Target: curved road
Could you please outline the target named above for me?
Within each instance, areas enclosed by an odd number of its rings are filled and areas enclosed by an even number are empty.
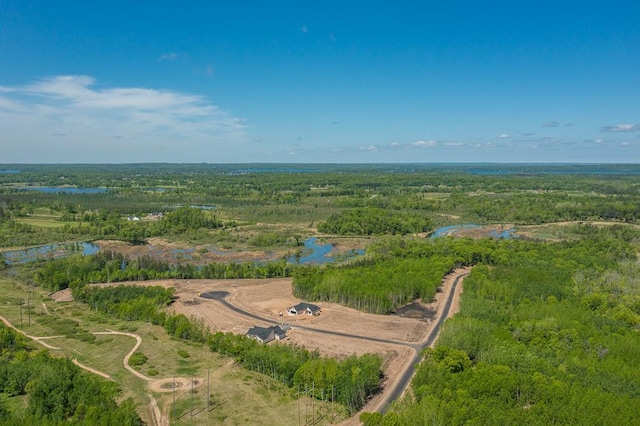
[[[460,280],[468,275],[470,272],[464,272],[455,277],[450,290],[445,304],[436,322],[431,329],[426,337],[417,348],[414,345],[415,353],[411,362],[402,374],[396,385],[383,400],[378,411],[383,413],[387,411],[393,401],[397,399],[405,390],[409,385],[412,378],[415,372],[416,365],[421,361],[421,353],[423,349],[432,346],[439,334],[441,326],[448,316],[456,291],[457,286]]]
[[[296,328],[318,333],[382,343],[401,345],[409,347],[415,351],[414,356],[401,375],[398,381],[388,394],[382,401],[378,410],[383,413],[389,408],[390,404],[402,394],[408,386],[415,371],[415,366],[421,361],[421,353],[424,348],[429,347],[434,343],[438,336],[443,322],[448,316],[460,280],[467,276],[470,272],[461,272],[455,277],[442,310],[439,315],[437,320],[423,341],[415,344],[400,341],[370,337],[304,326],[295,325]],[[199,296],[203,298],[217,301],[230,310],[253,319],[273,324],[279,325],[280,323],[270,318],[263,317],[241,309],[227,301],[230,292],[222,291],[212,291],[199,294]]]
[[[241,309],[230,303],[226,299],[229,293],[225,291],[210,291],[212,292],[201,293],[199,296],[206,299],[215,300],[219,302],[229,309],[240,314],[257,320],[262,321],[276,325],[280,325],[282,322],[274,321],[273,319],[260,316]],[[296,328],[324,334],[364,340],[383,343],[407,345],[412,346],[404,342],[394,340],[382,339],[373,337],[369,337],[334,331],[299,325],[295,325],[294,328]]]

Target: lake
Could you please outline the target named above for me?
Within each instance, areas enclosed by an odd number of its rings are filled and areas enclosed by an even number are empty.
[[[65,187],[21,187],[17,190],[26,191],[33,191],[45,193],[55,193],[78,194],[91,194],[104,193],[109,190],[106,188],[87,188]]]
[[[25,249],[3,252],[5,261],[8,265],[12,265],[21,263],[25,263],[41,259],[64,257],[72,253],[81,253],[85,255],[91,255],[99,252],[99,247],[91,242],[82,242],[80,243],[52,244]]]

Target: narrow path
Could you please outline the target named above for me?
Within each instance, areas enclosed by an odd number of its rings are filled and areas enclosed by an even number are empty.
[[[21,330],[17,328],[12,324],[4,317],[0,315],[0,321],[1,321],[7,326],[11,328],[17,332],[30,339],[37,342],[43,346],[49,349],[55,350],[59,350],[60,348],[51,345],[43,341],[42,339],[46,339],[47,338],[43,338],[32,336]]]
[[[129,364],[129,359],[139,347],[142,342],[141,336],[131,333],[121,332],[109,330],[104,332],[93,332],[94,335],[122,335],[131,337],[135,339],[136,343],[132,349],[127,353],[123,359],[123,365],[129,372],[139,378],[148,382],[154,382],[158,380],[147,376],[133,369]],[[150,416],[153,424],[157,426],[169,426],[169,419],[162,414],[153,395],[149,392],[148,396],[151,401],[149,406],[150,410]],[[47,339],[60,338],[66,336],[52,336],[40,337],[32,336],[14,326],[4,317],[0,315],[0,320],[7,326],[26,337],[40,344],[49,349],[56,350],[60,350],[60,348],[51,345],[43,341]],[[72,361],[75,365],[91,373],[112,381],[114,379],[108,374],[80,363],[75,357]]]
[[[76,358],[72,359],[72,363],[81,368],[96,375],[100,376],[109,380],[113,381],[113,380],[110,375],[80,363]]]
[[[129,364],[129,359],[135,352],[139,347],[142,342],[141,336],[131,333],[121,332],[109,330],[105,332],[95,332],[91,334],[98,335],[122,335],[132,337],[136,340],[136,343],[132,349],[127,353],[123,359],[123,365],[130,373],[143,380],[148,381],[153,379],[139,372],[133,368]]]

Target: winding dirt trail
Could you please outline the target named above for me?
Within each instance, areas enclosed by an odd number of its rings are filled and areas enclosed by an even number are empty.
[[[64,337],[62,336],[39,337],[32,336],[25,332],[17,328],[12,324],[4,317],[0,315],[0,320],[7,326],[11,328],[22,335],[36,342],[49,349],[55,350],[59,350],[60,348],[51,345],[43,341],[45,339],[49,339],[57,337]]]
[[[111,376],[105,373],[98,370],[94,369],[93,368],[80,363],[77,359],[73,358],[72,361],[76,366],[94,374],[100,376],[109,380],[114,381]]]
[[[142,343],[142,338],[138,335],[131,333],[110,330],[102,332],[93,332],[94,335],[121,335],[131,337],[135,339],[136,343],[123,359],[123,366],[132,374],[148,383],[148,388],[153,391],[164,392],[172,391],[172,388],[164,386],[167,382],[179,382],[181,383],[193,380],[184,378],[166,379],[154,379],[139,372],[130,366],[129,359],[136,351]],[[4,317],[0,315],[0,321],[12,329],[31,340],[32,340],[51,350],[60,350],[60,348],[49,344],[43,340],[65,337],[63,336],[49,336],[41,337],[33,336],[19,329],[12,324]],[[152,423],[157,426],[169,426],[170,422],[168,416],[163,416],[161,411],[158,406],[157,402],[151,393],[146,394],[150,400],[149,406]],[[72,361],[78,367],[108,380],[114,379],[108,374],[83,364],[74,358]],[[203,382],[199,379],[194,382],[194,386]]]
[[[152,380],[151,378],[143,374],[132,368],[129,364],[129,360],[142,343],[142,340],[140,336],[132,333],[120,332],[110,330],[103,332],[95,332],[91,334],[98,335],[121,335],[131,337],[135,339],[136,343],[131,350],[127,353],[123,359],[123,365],[130,373],[143,380],[148,381]]]
[[[392,402],[406,392],[414,373],[415,366],[420,360],[420,352],[425,347],[433,345],[439,336],[440,326],[444,320],[458,312],[460,294],[462,290],[462,281],[472,268],[458,269],[443,279],[441,288],[442,292],[437,295],[435,305],[436,315],[426,329],[412,341],[381,338],[372,336],[367,337],[347,332],[297,324],[297,328],[313,333],[319,333],[325,335],[335,335],[344,338],[371,342],[403,349],[400,360],[381,393],[372,398],[361,412],[385,412],[390,406]],[[193,387],[203,383],[202,379],[184,378],[158,379],[147,376],[136,370],[129,365],[130,358],[142,344],[142,337],[132,333],[108,330],[92,333],[98,335],[123,335],[135,339],[136,343],[123,359],[123,365],[129,372],[147,383],[149,402],[148,408],[152,424],[160,426],[169,426],[169,418],[163,414],[151,392],[172,392],[174,382],[176,387],[183,387],[193,380]],[[275,320],[245,310],[238,306],[237,294],[220,291],[213,299],[227,310],[249,318],[270,322]],[[50,345],[42,340],[63,336],[39,337],[31,336],[15,327],[0,315],[0,320],[23,335],[50,349],[59,350],[54,346]],[[74,361],[81,368],[107,379],[111,379],[110,375]],[[340,425],[359,425],[359,413],[343,421]],[[206,317],[205,312],[198,313]]]

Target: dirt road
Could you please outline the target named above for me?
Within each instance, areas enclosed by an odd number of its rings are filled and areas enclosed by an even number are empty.
[[[287,333],[290,342],[312,349],[317,349],[325,356],[341,358],[355,354],[376,353],[382,356],[385,377],[384,390],[369,401],[362,411],[370,412],[386,410],[407,388],[413,375],[413,367],[420,359],[419,354],[423,347],[434,344],[441,321],[457,312],[461,288],[460,281],[470,272],[469,268],[457,270],[443,279],[442,286],[433,301],[423,305],[426,310],[436,313],[431,319],[369,314],[333,303],[317,302],[323,312],[318,316],[282,316],[283,310],[302,301],[293,296],[292,280],[288,278],[229,280],[164,280],[105,284],[100,285],[134,285],[171,287],[175,289],[176,302],[171,306],[170,311],[202,319],[211,330],[244,334],[251,327],[285,323],[292,327]],[[359,424],[357,415],[342,424]],[[199,297],[209,292],[210,298]]]
[[[439,334],[441,326],[445,319],[449,317],[458,310],[461,282],[470,272],[470,268],[458,270],[446,277],[443,287],[444,293],[444,303],[437,312],[436,318],[421,341],[417,343],[411,343],[399,340],[385,339],[308,326],[296,325],[295,327],[306,331],[351,339],[357,339],[371,342],[405,346],[411,348],[413,353],[396,373],[396,378],[387,386],[383,392],[367,404],[363,411],[375,411],[384,412],[388,409],[392,402],[402,395],[408,387],[415,372],[415,367],[421,360],[421,352],[424,348],[433,346]],[[228,301],[230,293],[226,291],[213,291],[200,293],[200,297],[216,301],[231,311],[256,320],[274,324],[279,324],[278,320],[253,313],[239,307]],[[345,425],[352,424],[358,424],[357,415],[341,423]]]

